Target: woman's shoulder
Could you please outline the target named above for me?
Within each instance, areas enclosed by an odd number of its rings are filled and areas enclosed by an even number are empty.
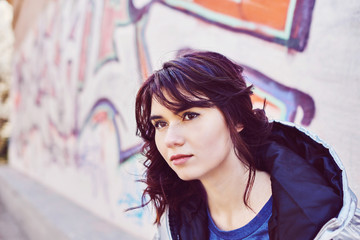
[[[318,136],[309,130],[301,126],[291,123],[274,121],[272,132],[270,140],[262,153],[263,160],[274,181],[272,181],[272,188],[276,206],[275,211],[277,219],[290,219],[295,216],[299,223],[302,216],[306,216],[303,220],[310,219],[309,226],[315,222],[312,232],[317,234],[315,239],[329,239],[335,236],[339,233],[346,234],[346,228],[353,228],[356,224],[349,224],[349,222],[355,222],[359,221],[359,210],[356,210],[356,197],[349,188],[344,167],[334,149]],[[283,224],[284,231],[288,232],[289,227],[293,227],[290,220],[283,223],[277,222],[278,228]],[[306,233],[306,228],[298,224],[301,233]],[[300,213],[294,216],[294,212]]]

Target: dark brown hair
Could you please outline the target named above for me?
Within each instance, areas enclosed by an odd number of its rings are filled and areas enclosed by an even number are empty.
[[[181,180],[162,157],[155,144],[155,130],[150,120],[152,98],[156,98],[162,105],[175,112],[179,112],[192,107],[217,107],[224,116],[235,148],[235,152],[238,157],[249,169],[249,175],[244,197],[244,203],[249,207],[248,200],[255,176],[255,172],[259,167],[258,161],[253,157],[257,147],[262,144],[271,131],[271,125],[262,109],[254,109],[250,98],[252,86],[247,86],[243,77],[243,68],[219,53],[211,52],[193,52],[179,57],[163,64],[163,68],[153,73],[144,83],[138,92],[136,100],[136,110],[137,134],[144,140],[143,153],[146,158],[144,164],[146,168],[144,183],[148,184],[143,194],[143,207],[150,202],[154,204],[157,214],[155,223],[159,223],[167,205],[176,212],[182,203],[191,197],[197,197],[204,198],[204,191],[198,180],[188,181]],[[242,124],[243,130],[239,133],[236,129],[236,124]],[[165,91],[169,97],[164,96]],[[146,201],[148,195],[150,200]]]

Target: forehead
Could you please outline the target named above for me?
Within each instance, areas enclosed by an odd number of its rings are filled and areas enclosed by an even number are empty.
[[[181,103],[177,100],[170,96],[169,95],[167,92],[163,92],[163,97],[160,97],[153,95],[151,101],[151,113],[149,114],[154,115],[154,114],[159,115],[160,113],[167,112],[171,112],[175,114],[181,109]]]
[[[163,105],[154,97],[152,97],[151,106],[151,116],[154,115],[161,115],[163,111],[168,112],[172,112],[171,110]]]

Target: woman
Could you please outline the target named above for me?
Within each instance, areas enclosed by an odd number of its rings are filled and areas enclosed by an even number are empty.
[[[143,206],[151,202],[156,210],[156,222],[159,226],[157,238],[164,239],[309,239],[353,239],[360,238],[360,212],[356,209],[356,198],[347,185],[346,177],[341,164],[336,155],[321,143],[313,140],[313,136],[306,131],[290,125],[276,122],[269,122],[263,110],[253,108],[250,97],[252,86],[247,87],[242,74],[243,68],[222,55],[214,52],[194,52],[165,63],[162,68],[151,75],[139,90],[136,101],[137,132],[145,141],[143,152],[146,157],[146,188],[143,195]],[[145,202],[147,195],[151,200]]]

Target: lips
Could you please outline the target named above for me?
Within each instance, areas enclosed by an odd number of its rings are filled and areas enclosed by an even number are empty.
[[[180,165],[185,163],[194,155],[188,154],[178,154],[176,155],[172,155],[170,159],[171,162],[175,165]]]

